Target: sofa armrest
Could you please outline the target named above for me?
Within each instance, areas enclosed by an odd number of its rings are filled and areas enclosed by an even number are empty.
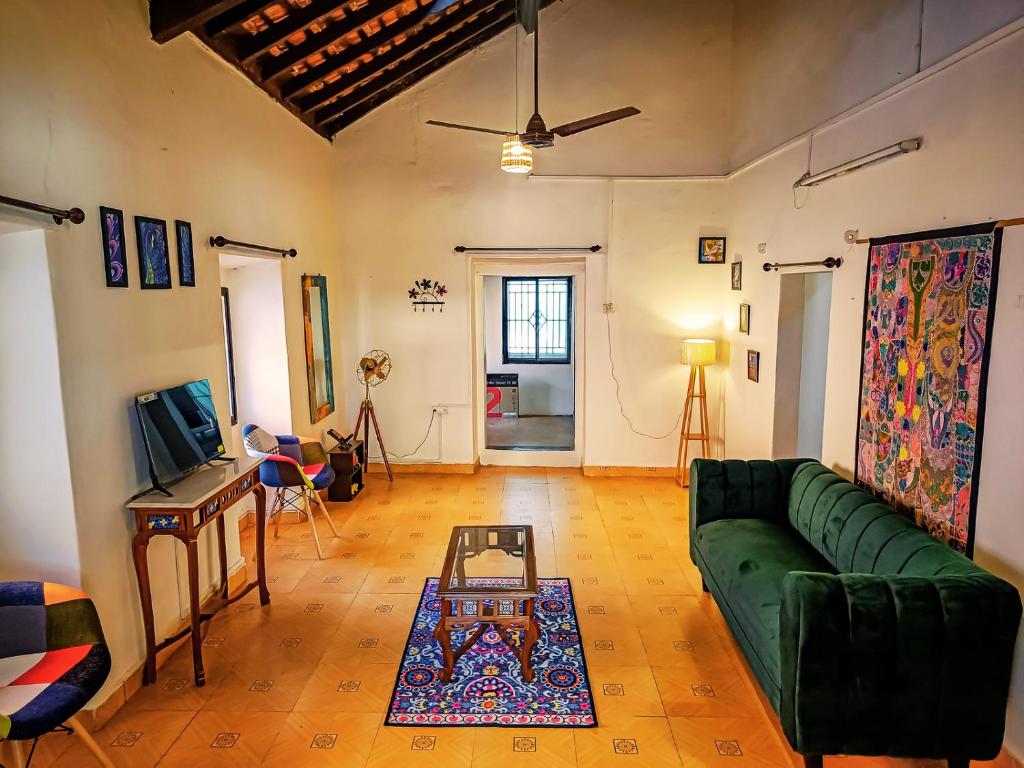
[[[926,758],[994,759],[1002,742],[1013,651],[1021,616],[1021,598],[1013,586],[987,573],[926,577],[791,572],[784,578],[780,617],[781,701],[780,713],[783,729],[793,748],[803,754],[844,754],[910,756]]]

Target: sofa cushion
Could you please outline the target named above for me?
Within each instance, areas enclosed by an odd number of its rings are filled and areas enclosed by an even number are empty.
[[[911,520],[877,498],[818,462],[801,464],[794,472],[787,513],[790,524],[836,571],[885,575],[901,574],[919,576],[960,573],[977,573],[981,570],[969,560],[915,526]]]
[[[815,571],[835,573],[830,564],[788,526],[760,519],[731,519],[706,523],[698,528],[696,547],[703,560],[716,592],[725,600],[741,626],[732,628],[746,635],[749,646],[755,649],[761,664],[771,677],[777,690],[780,682],[779,635],[779,615],[784,577],[791,571]]]

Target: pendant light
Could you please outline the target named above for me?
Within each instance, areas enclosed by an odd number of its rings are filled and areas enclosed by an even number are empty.
[[[518,135],[511,135],[506,137],[502,147],[500,163],[500,169],[508,173],[525,174],[530,173],[533,168],[533,148],[523,144]]]
[[[533,168],[533,147],[524,144],[518,134],[506,136],[502,146],[500,161],[500,169],[505,172],[515,174],[529,174]],[[518,128],[519,113],[518,109],[519,87],[518,73],[519,69],[518,14],[518,2],[516,8],[516,24],[514,30],[515,69],[515,124]]]

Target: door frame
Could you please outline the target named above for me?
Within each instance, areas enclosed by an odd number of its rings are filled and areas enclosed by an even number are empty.
[[[474,453],[481,465],[508,466],[581,467],[584,455],[585,425],[584,421],[585,357],[586,283],[587,261],[585,257],[556,256],[549,257],[473,257],[470,262],[472,322],[472,406]],[[574,424],[574,448],[568,451],[522,450],[499,450],[486,448],[485,413],[486,368],[484,350],[485,343],[484,276],[568,276],[573,279],[571,340],[574,372],[573,412]]]

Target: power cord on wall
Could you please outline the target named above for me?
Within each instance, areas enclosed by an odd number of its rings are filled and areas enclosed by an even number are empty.
[[[386,450],[386,452],[389,457],[400,460],[414,456],[422,448],[429,436],[437,415],[437,409],[434,408],[425,434],[423,438],[417,446],[412,452],[399,455]],[[369,456],[370,460],[382,460],[381,455]]]
[[[620,391],[621,385],[616,373],[612,350],[612,337],[609,316],[613,310],[612,305],[604,305],[603,310],[606,320],[608,347],[608,355],[612,379],[615,384],[616,398],[620,412],[632,432],[640,436],[656,440],[661,440],[676,435],[685,411],[680,412],[672,428],[663,435],[652,435],[636,428],[631,418],[625,413]]]

